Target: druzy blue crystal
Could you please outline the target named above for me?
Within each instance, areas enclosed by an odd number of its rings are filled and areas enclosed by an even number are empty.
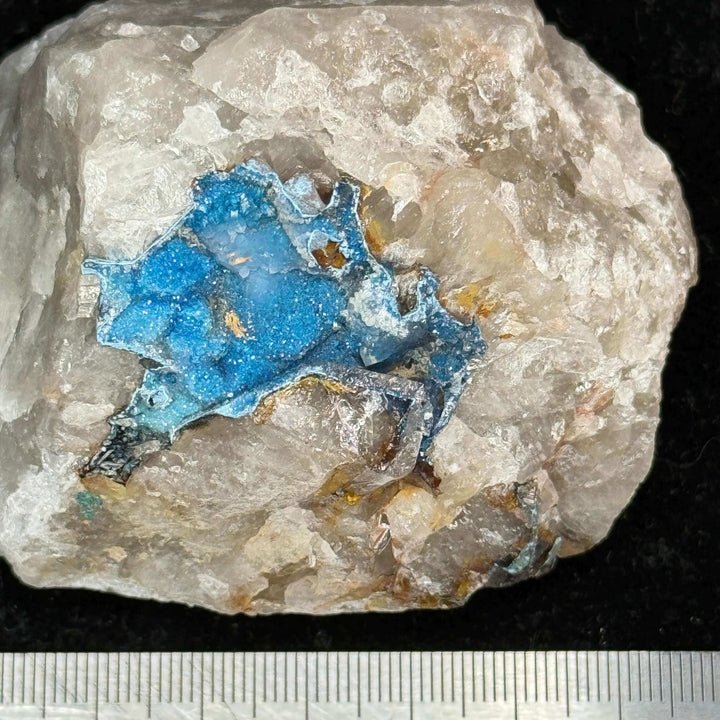
[[[449,314],[436,298],[437,280],[427,267],[412,268],[416,279],[412,308],[402,313],[398,298],[397,270],[378,261],[368,250],[358,213],[359,188],[348,179],[337,183],[329,203],[322,203],[305,175],[283,184],[275,172],[255,159],[226,172],[214,171],[194,181],[192,208],[138,258],[123,261],[89,258],[83,264],[83,272],[98,275],[101,285],[97,340],[155,362],[127,406],[109,420],[112,433],[85,469],[125,481],[141,459],[140,447],[155,439],[166,445],[188,424],[211,413],[237,417],[253,412],[264,398],[309,376],[330,377],[354,388],[379,391],[387,397],[388,409],[397,414],[399,431],[410,435],[415,426],[418,456],[422,456],[451,415],[468,376],[468,362],[486,350],[477,324],[464,324]]]

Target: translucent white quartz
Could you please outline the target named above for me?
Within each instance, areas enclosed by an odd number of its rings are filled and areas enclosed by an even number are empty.
[[[696,248],[680,188],[665,154],[644,136],[636,100],[544,21],[527,0],[496,0],[420,7],[362,6],[271,7],[271,3],[117,1],[89,8],[5,59],[0,70],[0,549],[22,579],[33,585],[85,587],[200,605],[224,612],[331,612],[457,605],[479,586],[505,583],[546,570],[555,555],[581,552],[602,539],[650,467],[659,405],[660,375],[673,327],[696,275]],[[476,365],[452,420],[432,447],[435,479],[415,473],[362,497],[348,490],[347,479],[377,451],[392,430],[378,397],[312,382],[272,400],[255,419],[212,418],[145,462],[126,487],[94,480],[83,488],[76,471],[107,433],[106,418],[126,403],[144,372],[136,356],[96,343],[96,286],[78,271],[86,255],[117,258],[136,256],[187,207],[193,177],[258,156],[286,179],[303,170],[330,184],[340,170],[377,189],[366,199],[366,221],[380,258],[402,265],[425,263],[440,277],[442,303],[467,321],[476,316],[490,348]]]

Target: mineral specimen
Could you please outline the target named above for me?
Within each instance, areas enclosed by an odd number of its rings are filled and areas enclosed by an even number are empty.
[[[50,30],[0,64],[0,483],[0,549],[24,581],[39,586],[78,586],[195,604],[226,612],[331,612],[459,605],[478,587],[504,584],[541,573],[559,556],[581,552],[603,538],[649,468],[658,416],[661,371],[670,335],[695,276],[696,250],[681,192],[665,154],[644,136],[636,101],[543,20],[529,0],[489,0],[428,6],[303,4],[112,0]]]

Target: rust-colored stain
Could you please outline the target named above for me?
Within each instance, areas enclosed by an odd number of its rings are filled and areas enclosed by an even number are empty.
[[[347,259],[342,253],[339,248],[339,243],[335,241],[329,241],[325,247],[311,251],[313,256],[321,267],[325,269],[331,267],[337,269],[342,268],[345,264]]]
[[[538,538],[542,541],[547,544],[549,548],[553,546],[558,537],[557,532],[551,529],[545,525],[539,525],[538,530]]]
[[[261,400],[252,415],[252,418],[255,424],[262,425],[268,421],[276,408],[277,402],[275,395],[269,395]]]
[[[462,309],[470,312],[474,310],[478,302],[481,291],[481,286],[477,283],[470,283],[455,292],[455,299]]]
[[[408,485],[418,487],[431,491],[434,496],[438,495],[442,479],[436,474],[434,466],[424,460],[419,460],[409,475],[402,478],[402,483]]]
[[[455,591],[458,596],[462,598],[468,597],[478,586],[477,578],[467,574],[459,576]]]
[[[247,336],[247,329],[243,324],[237,314],[233,311],[225,312],[225,324],[239,340]]]
[[[506,333],[499,336],[500,339],[505,340],[510,339],[514,337],[514,335],[510,333]]]
[[[486,554],[479,554],[462,559],[465,566],[460,572],[457,577],[455,587],[455,595],[463,599],[466,598],[478,589],[484,584],[484,578],[493,568],[497,559]]]
[[[426,591],[419,588],[414,584],[406,572],[400,567],[393,579],[393,584],[390,589],[394,598],[405,604],[412,603],[422,609],[435,609],[444,606],[447,602],[448,598],[443,598],[432,595]]]
[[[364,466],[360,463],[347,462],[339,465],[330,472],[325,482],[313,495],[308,504],[316,513],[321,512],[327,523],[334,524],[343,513],[346,505],[355,506],[362,502],[365,514],[369,515],[378,511],[386,505],[397,492],[400,486],[400,481],[394,481],[370,491],[356,486],[354,482]]]
[[[376,456],[370,461],[370,466],[378,470],[382,470],[388,467],[399,451],[401,438],[396,427],[390,436],[384,440],[378,449]]]
[[[376,220],[370,220],[365,227],[364,236],[369,249],[374,255],[378,255],[383,251],[387,244],[383,234],[381,224]]]
[[[380,222],[373,217],[365,201],[373,191],[372,187],[364,183],[360,183],[360,195],[358,207],[358,215],[361,221],[364,231],[364,236],[369,249],[372,254],[377,255],[381,254],[388,242]]]
[[[332,394],[354,393],[353,389],[343,383],[328,377],[307,376],[296,383],[263,398],[258,405],[252,416],[255,423],[261,425],[267,422],[272,415],[279,399],[286,397],[299,390],[306,389],[310,389],[318,386],[322,387]]]
[[[327,479],[319,489],[314,494],[316,498],[325,497],[339,493],[345,485],[350,483],[352,476],[349,471],[351,469],[345,464],[340,464],[331,471]],[[353,501],[349,504],[355,504]]]
[[[230,591],[227,603],[227,607],[229,611],[234,613],[241,612],[247,612],[252,609],[253,596],[249,594],[246,590],[239,586]]]
[[[441,169],[434,173],[422,190],[420,198],[420,205],[424,206],[429,203],[430,199],[437,189],[437,186],[440,180],[448,171],[447,169]]]
[[[516,512],[521,509],[520,503],[515,488],[502,485],[494,485],[486,490],[485,495],[490,505],[511,512]]]
[[[484,286],[480,283],[471,283],[456,290],[448,292],[446,296],[440,298],[443,303],[449,310],[459,312],[466,318],[486,319],[497,307],[498,303],[483,297],[484,291]]]
[[[230,259],[230,264],[234,266],[242,264],[247,262],[251,260],[251,257],[247,256],[238,256]]]
[[[604,389],[601,384],[596,383],[590,390],[584,402],[576,408],[574,419],[569,425],[556,445],[552,455],[542,464],[545,470],[550,471],[561,455],[565,447],[573,441],[575,429],[579,420],[600,414],[612,404],[615,394],[613,389]]]
[[[576,413],[579,415],[594,415],[603,411],[611,404],[614,399],[614,389],[605,389],[598,383],[591,388],[586,400],[583,404],[578,407]]]
[[[118,483],[104,475],[98,474],[91,474],[80,477],[80,482],[89,492],[107,499],[122,500],[128,497],[129,490],[124,484]]]
[[[362,499],[363,495],[356,494],[351,491],[346,491],[343,496],[345,501],[350,505],[354,505],[358,503]]]

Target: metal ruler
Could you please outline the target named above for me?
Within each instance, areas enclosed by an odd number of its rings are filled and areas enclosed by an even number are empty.
[[[486,718],[490,720],[550,720],[556,718],[662,720],[666,718],[720,720],[720,653],[700,652],[424,652],[130,653],[33,653],[0,655],[0,720],[41,718],[202,720],[229,720],[233,718],[366,719],[449,720],[457,718]]]

